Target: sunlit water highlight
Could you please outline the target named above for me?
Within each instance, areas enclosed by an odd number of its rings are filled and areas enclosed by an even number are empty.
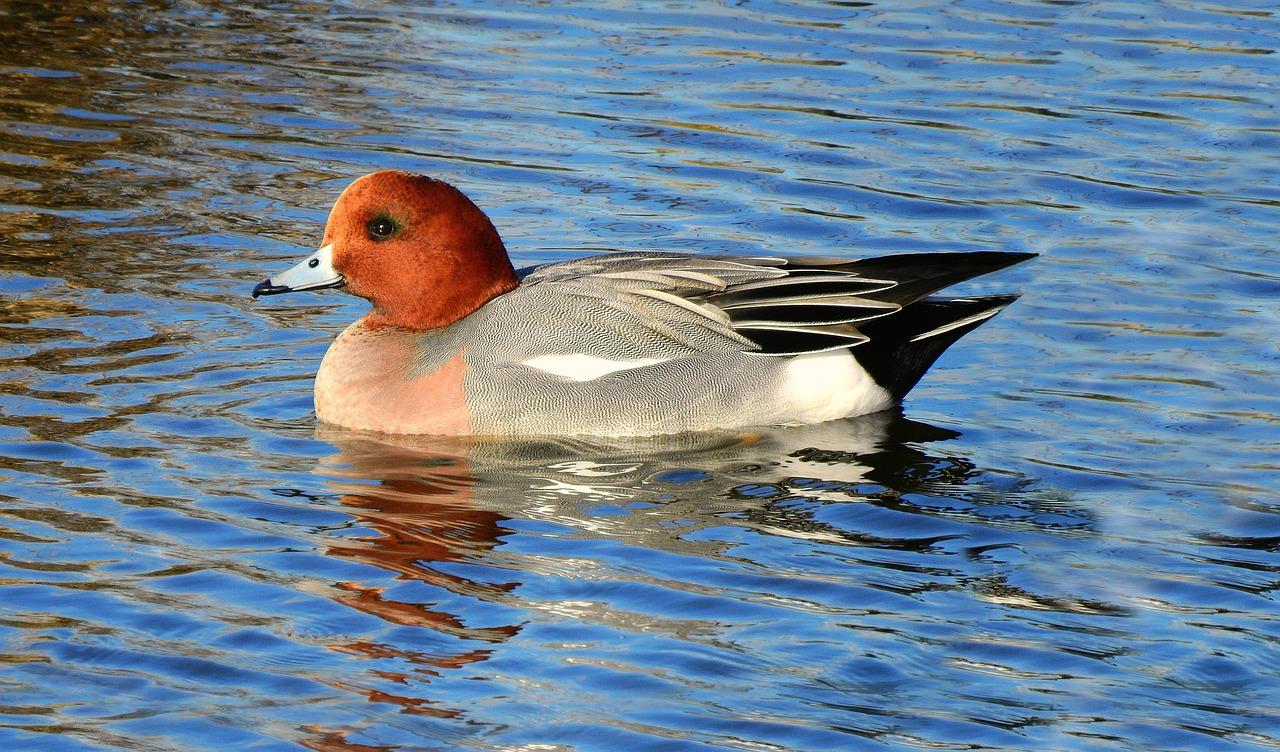
[[[586,4],[554,10],[471,5],[135,3],[9,4],[0,14],[0,749],[413,750],[1274,749],[1280,747],[1280,457],[1277,48],[1276,10],[1266,4],[1063,2]],[[315,247],[330,202],[351,177],[387,166],[423,171],[454,181],[492,214],[520,265],[615,249],[870,255],[914,250],[1027,249],[1043,257],[966,289],[1025,292],[1024,299],[950,351],[897,414],[806,428],[643,441],[379,441],[316,427],[310,411],[311,377],[328,342],[363,305],[337,293],[252,303],[252,283]]]

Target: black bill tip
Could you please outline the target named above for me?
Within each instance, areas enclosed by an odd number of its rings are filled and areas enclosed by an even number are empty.
[[[282,285],[274,285],[269,279],[259,282],[253,289],[252,294],[252,298],[256,299],[261,296],[279,294],[291,291],[292,288]]]

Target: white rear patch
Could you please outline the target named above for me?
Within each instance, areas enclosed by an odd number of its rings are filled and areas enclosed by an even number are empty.
[[[893,401],[889,393],[877,384],[861,366],[849,350],[835,350],[798,356],[787,363],[781,396],[792,404],[790,419],[799,422],[819,422],[880,411],[891,406]]]
[[[544,355],[521,361],[523,365],[579,382],[591,381],[612,373],[667,362],[662,358],[645,358],[625,360],[613,360],[580,353],[566,355]]]

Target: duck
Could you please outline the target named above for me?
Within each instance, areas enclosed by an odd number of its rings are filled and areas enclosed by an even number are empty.
[[[369,301],[370,310],[344,329],[328,347],[314,380],[314,404],[317,421],[344,429],[385,434],[469,436],[538,435],[643,436],[819,423],[887,410],[898,404],[946,349],[1017,299],[1014,294],[948,298],[934,295],[946,287],[1029,260],[1033,253],[998,251],[929,252],[860,258],[707,254],[639,250],[608,253],[516,269],[494,224],[476,204],[449,182],[407,171],[385,169],[356,179],[341,192],[332,208],[318,250],[290,268],[255,285],[252,297],[337,288]]]

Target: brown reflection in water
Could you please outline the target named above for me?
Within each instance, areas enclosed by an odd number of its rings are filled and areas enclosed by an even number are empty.
[[[128,170],[123,164],[170,158],[174,145],[141,111],[148,99],[167,98],[184,85],[180,77],[159,75],[155,55],[174,48],[177,27],[156,12],[99,2],[69,2],[56,4],[8,3],[0,30],[0,48],[6,50],[0,74],[0,119],[6,120],[2,150],[9,157],[0,162],[0,182],[11,210],[0,212],[0,236],[14,236],[22,242],[10,245],[0,257],[4,264],[44,269],[68,280],[93,275],[74,266],[83,256],[63,260],[62,252],[85,226],[123,222],[125,213],[142,208],[158,193],[185,188],[186,181],[169,170]],[[86,222],[53,210],[110,211]],[[137,223],[138,215],[131,213],[127,221]]]
[[[395,43],[379,32],[398,28],[396,24],[335,26],[341,15],[324,4],[296,4],[267,10],[224,3],[67,1],[55,3],[5,2],[0,24],[0,269],[60,279],[70,287],[120,293],[164,290],[178,267],[188,279],[220,278],[232,263],[262,243],[211,249],[199,236],[235,233],[308,244],[316,229],[303,223],[264,219],[263,198],[295,193],[336,173],[330,157],[298,158],[299,146],[330,147],[336,137],[380,123],[378,98],[365,96],[371,63],[385,63]],[[294,117],[334,124],[322,138],[289,122]]]
[[[504,515],[471,506],[475,482],[465,455],[434,455],[386,452],[368,455],[357,445],[348,445],[336,461],[351,465],[351,473],[369,479],[372,472],[381,476],[376,485],[349,487],[341,500],[358,521],[378,533],[347,545],[329,546],[328,553],[360,560],[395,573],[398,579],[413,579],[471,597],[493,597],[512,589],[520,583],[479,583],[434,569],[435,563],[463,561],[492,549],[499,543]],[[503,641],[517,632],[518,627],[468,628],[455,616],[384,598],[382,590],[344,582],[342,602],[396,624],[427,627],[464,638],[493,642]]]
[[[326,729],[316,726],[306,726],[301,730],[313,736],[299,740],[300,745],[317,752],[389,752],[393,750],[400,749],[399,745],[390,746],[384,745],[368,745],[351,742],[345,738],[351,731],[341,731]]]
[[[850,421],[748,432],[615,440],[560,438],[494,440],[370,436],[322,427],[317,435],[340,449],[323,470],[340,493],[342,505],[373,535],[328,546],[329,554],[356,559],[392,573],[398,581],[417,581],[471,599],[525,608],[539,605],[520,601],[517,582],[487,583],[444,571],[440,565],[451,562],[521,563],[497,551],[510,519],[543,519],[575,527],[584,537],[607,537],[631,546],[702,558],[737,557],[720,536],[698,537],[701,529],[735,524],[768,535],[797,537],[855,547],[924,552],[953,537],[923,523],[918,533],[886,537],[883,531],[821,521],[814,511],[829,503],[864,503],[911,514],[966,518],[995,529],[1007,523],[982,511],[989,504],[1016,507],[1010,526],[1036,526],[1035,513],[1055,514],[1047,525],[1060,530],[1071,506],[1030,494],[983,491],[989,480],[966,458],[926,452],[923,445],[956,437],[954,432],[884,413]],[[447,671],[485,661],[500,643],[517,635],[521,625],[471,626],[459,615],[430,604],[398,600],[385,588],[350,582],[337,584],[336,601],[396,625],[424,628],[488,645],[446,654],[429,654],[369,641],[343,642],[330,648],[352,655],[393,660],[411,670],[370,672],[406,689],[402,692],[343,683],[334,686],[421,716],[454,717],[464,711],[437,705],[414,690]],[[650,629],[682,633],[701,628],[695,621],[648,611],[624,612],[606,603],[575,604],[575,617],[628,631]],[[959,570],[880,562],[916,574],[920,591],[955,588]],[[307,745],[314,749],[346,749],[345,733],[325,728]],[[937,510],[913,502],[912,495],[953,497],[953,502]],[[647,502],[627,514],[602,517],[592,511],[601,506],[626,507],[633,501]]]
[[[357,438],[339,441],[340,453],[334,459],[342,503],[360,525],[374,533],[327,547],[327,554],[357,560],[391,572],[400,581],[414,580],[471,598],[494,600],[518,586],[519,582],[485,583],[441,571],[437,564],[466,561],[499,546],[504,515],[474,506],[475,480],[466,454],[402,450]],[[451,719],[462,711],[443,707],[410,691],[446,671],[486,660],[493,650],[480,647],[449,653],[435,654],[361,640],[329,645],[332,650],[373,659],[391,659],[413,668],[408,672],[377,670],[370,674],[407,688],[403,694],[343,681],[333,683],[336,688],[366,696],[370,702],[397,704],[403,713]],[[353,582],[339,582],[335,601],[398,626],[420,627],[479,643],[500,643],[519,633],[520,624],[478,627],[468,626],[460,616],[421,602],[397,600],[383,587],[372,587]],[[375,749],[345,741],[346,731],[314,729],[315,736],[302,744],[316,750],[352,750]]]

